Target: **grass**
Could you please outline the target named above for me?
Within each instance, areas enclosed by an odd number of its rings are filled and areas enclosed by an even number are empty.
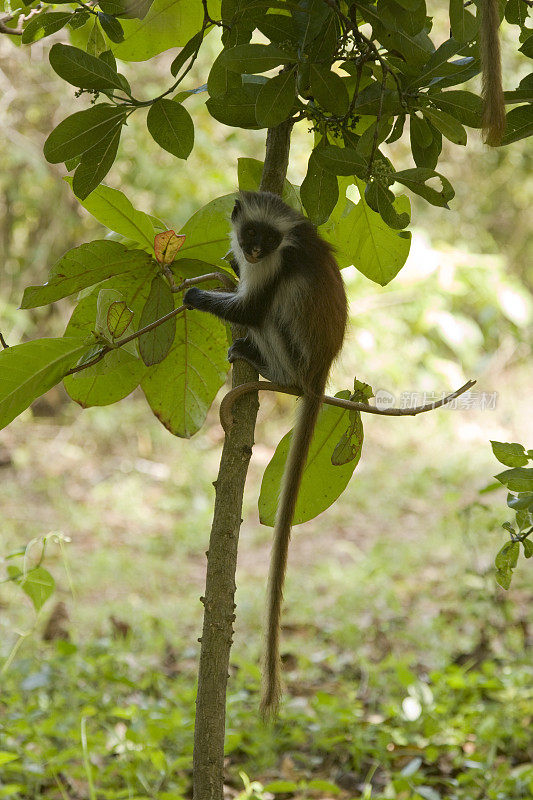
[[[519,800],[533,793],[532,704],[528,564],[522,558],[507,594],[495,584],[492,562],[505,537],[499,525],[507,518],[504,491],[478,495],[497,470],[487,439],[513,440],[513,425],[524,409],[501,406],[494,411],[439,412],[414,420],[366,420],[366,440],[362,461],[342,499],[321,517],[296,529],[291,547],[283,637],[287,693],[279,721],[267,727],[257,718],[260,632],[271,531],[258,525],[256,503],[261,475],[291,410],[266,398],[245,499],[238,574],[237,617],[228,700],[227,797],[434,800]],[[20,419],[2,434],[13,463],[3,468],[4,518],[2,552],[5,556],[36,538],[59,530],[72,541],[64,547],[69,570],[59,547],[49,546],[44,565],[56,578],[56,591],[35,622],[29,599],[12,583],[2,585],[1,654],[6,659],[22,631],[30,631],[0,678],[0,798],[114,798],[172,800],[190,796],[195,684],[205,560],[221,434],[213,411],[203,434],[188,442],[175,441],[149,416],[140,396],[118,406],[82,412],[68,405],[53,420]],[[43,641],[41,635],[47,615],[58,598],[68,607],[70,640]],[[128,624],[126,639],[109,615]],[[518,387],[526,378],[518,372],[511,378]]]

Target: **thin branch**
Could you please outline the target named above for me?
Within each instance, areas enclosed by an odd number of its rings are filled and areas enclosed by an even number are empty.
[[[173,317],[186,310],[188,306],[182,305],[130,335],[111,344],[105,345],[95,358],[85,363],[77,365],[65,373],[65,377],[69,375],[82,371],[91,367],[98,363],[110,352],[119,348],[157,327]]]
[[[370,178],[378,142],[378,135],[380,123],[382,115],[383,101],[384,96],[387,72],[386,70],[382,70],[382,78],[378,113],[376,119],[372,145],[366,177]]]
[[[363,402],[356,402],[326,395],[322,398],[324,403],[344,409],[386,416],[415,416],[441,407],[449,403],[470,389],[477,381],[470,380],[461,387],[440,400],[412,408],[404,409],[397,408],[381,409]],[[267,381],[257,381],[244,384],[236,387],[226,394],[221,403],[219,412],[221,425],[226,433],[230,430],[233,424],[232,411],[233,402],[248,392],[263,390],[272,391],[298,396],[302,393],[300,391]]]
[[[213,280],[218,280],[225,286],[232,290],[236,289],[236,284],[230,276],[220,272],[214,272],[203,275],[183,280],[179,285],[171,284],[171,292],[179,292],[197,284]]]
[[[386,73],[390,73],[396,84],[397,90],[402,107],[406,108],[406,104],[403,96],[403,92],[401,84],[397,76],[387,63],[385,58],[380,54],[378,49],[372,40],[364,35],[359,29],[356,23],[343,13],[333,0],[323,0],[337,15],[342,22],[351,29],[356,39],[372,51],[375,59],[381,64],[382,68]]]
[[[16,14],[12,13],[4,16],[0,19],[0,33],[11,35],[20,36],[23,34],[23,28],[24,22],[39,14],[42,9],[42,5],[40,3],[27,14],[21,14],[19,15],[16,28],[9,28],[6,23],[11,21],[15,18]]]
[[[5,349],[9,348],[9,346],[4,338],[3,334],[0,331],[0,343],[3,349]]]

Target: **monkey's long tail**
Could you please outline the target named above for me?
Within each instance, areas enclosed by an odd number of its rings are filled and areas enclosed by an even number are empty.
[[[503,95],[500,47],[498,30],[500,25],[498,0],[483,0],[481,7],[480,51],[482,67],[482,81],[483,115],[482,124],[484,140],[489,146],[496,146],[500,144],[506,126],[504,93]]]
[[[280,655],[280,621],[289,542],[298,493],[321,402],[321,393],[316,395],[304,395],[301,400],[301,405],[298,411],[285,468],[275,525],[267,594],[267,612],[263,664],[263,683],[262,687],[261,712],[265,717],[274,716],[277,711],[282,691]]]

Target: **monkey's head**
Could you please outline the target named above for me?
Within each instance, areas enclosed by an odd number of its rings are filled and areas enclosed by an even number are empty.
[[[275,251],[281,245],[285,235],[294,224],[293,216],[296,214],[277,196],[266,192],[241,192],[235,204],[231,217],[232,223],[237,239],[246,259],[250,263],[257,263]]]

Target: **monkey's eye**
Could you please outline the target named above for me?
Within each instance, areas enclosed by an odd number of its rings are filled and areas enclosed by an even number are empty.
[[[256,236],[256,232],[255,228],[249,228],[247,231],[247,232],[250,237],[254,237]]]

